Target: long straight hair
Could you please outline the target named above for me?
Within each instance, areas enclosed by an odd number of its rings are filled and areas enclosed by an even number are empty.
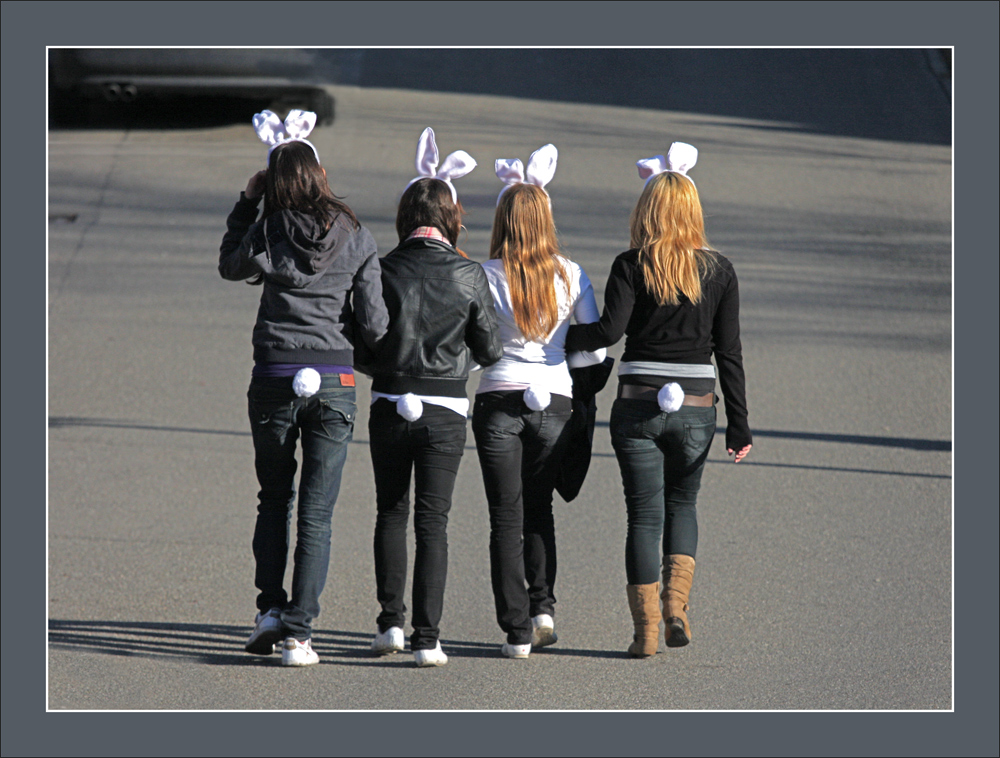
[[[280,146],[271,152],[265,182],[263,219],[282,210],[293,210],[312,216],[324,231],[328,231],[338,216],[345,215],[354,229],[360,228],[360,223],[349,207],[333,194],[324,171],[319,164],[311,147],[301,142],[290,142]]]
[[[563,267],[548,195],[538,186],[523,183],[511,186],[501,196],[496,210],[490,245],[490,259],[502,259],[508,284],[515,323],[526,338],[536,341],[546,337],[556,326],[558,319],[558,306],[556,294],[556,277],[569,291],[569,274]]]
[[[711,272],[716,262],[705,236],[703,214],[697,190],[691,180],[677,172],[664,172],[649,179],[630,217],[630,246],[639,251],[639,260],[647,289],[659,305],[678,305],[681,293],[692,303],[698,303],[702,294],[701,280]]]

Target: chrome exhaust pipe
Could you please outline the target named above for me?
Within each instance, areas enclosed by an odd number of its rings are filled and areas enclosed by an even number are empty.
[[[126,84],[121,86],[120,93],[120,98],[122,102],[132,102],[138,97],[138,90],[136,86],[132,84]]]
[[[103,95],[106,101],[111,102],[118,101],[121,97],[122,91],[120,86],[114,83],[110,83],[103,86]]]

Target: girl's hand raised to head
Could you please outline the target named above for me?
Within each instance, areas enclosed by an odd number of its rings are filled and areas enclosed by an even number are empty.
[[[734,463],[740,462],[749,452],[752,447],[752,444],[747,445],[735,454]],[[727,448],[727,452],[730,456],[734,456],[734,450]]]
[[[246,189],[244,193],[247,198],[253,200],[260,198],[264,194],[266,169],[259,171],[252,176],[248,182]]]

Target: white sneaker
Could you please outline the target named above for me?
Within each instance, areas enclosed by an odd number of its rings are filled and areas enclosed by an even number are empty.
[[[539,614],[531,619],[533,628],[532,639],[532,646],[538,648],[550,645],[556,642],[559,639],[554,630],[554,621],[552,616],[547,614]]]
[[[426,650],[418,650],[414,652],[415,663],[417,667],[423,667],[444,666],[448,661],[447,655],[443,651],[439,641],[434,649]]]
[[[384,632],[378,632],[375,637],[372,643],[371,648],[376,654],[381,656],[394,654],[405,649],[405,637],[402,629],[398,627],[394,626],[388,629]]]
[[[305,666],[317,664],[319,660],[318,656],[313,650],[311,646],[311,638],[301,642],[292,637],[286,638],[282,647],[282,660],[281,662],[283,666]]]
[[[526,659],[529,657],[531,650],[531,643],[527,644],[517,645],[508,643],[504,643],[501,648],[501,652],[505,657],[517,659]]]
[[[284,636],[284,631],[280,616],[280,609],[272,608],[262,614],[258,612],[255,618],[255,627],[245,645],[245,650],[249,653],[259,655],[268,655],[275,651],[276,645],[281,642]]]

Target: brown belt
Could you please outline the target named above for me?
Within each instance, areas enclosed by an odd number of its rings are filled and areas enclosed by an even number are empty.
[[[618,391],[618,397],[624,399],[644,400],[653,402],[657,402],[659,388],[630,384],[619,384]],[[682,404],[688,406],[712,407],[716,400],[713,392],[701,396],[685,394]]]

